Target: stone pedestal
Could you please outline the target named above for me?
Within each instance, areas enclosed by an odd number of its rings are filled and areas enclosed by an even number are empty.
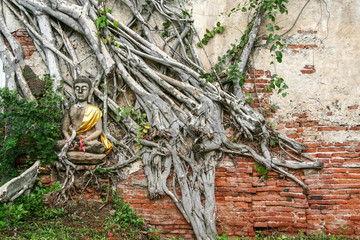
[[[98,164],[104,162],[106,158],[106,154],[97,154],[84,152],[74,151],[69,151],[67,154],[68,160],[73,163],[78,164],[85,164],[89,165]]]

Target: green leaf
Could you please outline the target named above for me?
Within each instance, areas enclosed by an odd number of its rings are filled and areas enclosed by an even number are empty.
[[[271,37],[270,36],[266,42],[268,44],[272,43],[272,42],[275,40]]]
[[[279,88],[280,88],[281,84],[285,81],[281,78],[280,78],[275,81],[275,85]]]
[[[203,38],[201,42],[205,45],[207,45],[207,44],[209,40],[206,38],[204,38],[204,40]]]
[[[276,141],[272,139],[271,139],[269,143],[271,147],[275,147],[277,145],[277,141]]]
[[[115,120],[119,122],[121,119],[121,117],[119,116],[114,117],[117,119]]]
[[[170,27],[171,26],[171,22],[169,21],[167,21],[163,23],[164,30],[165,29],[166,29]]]
[[[118,27],[119,25],[119,21],[114,21],[113,23],[114,27]]]
[[[169,34],[169,32],[168,31],[164,31],[161,35],[163,36],[161,37],[165,37],[164,38],[168,36]]]
[[[247,102],[251,104],[255,101],[254,100],[251,96],[250,98],[247,98],[246,101]]]

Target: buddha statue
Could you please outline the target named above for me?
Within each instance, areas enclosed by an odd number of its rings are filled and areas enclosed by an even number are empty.
[[[86,153],[101,154],[108,154],[112,147],[111,142],[107,139],[102,130],[102,111],[97,107],[89,104],[88,101],[89,96],[92,85],[91,81],[85,77],[79,77],[74,82],[73,86],[76,99],[76,102],[65,115],[62,125],[62,132],[65,138],[60,145],[63,146],[70,138],[71,130],[70,132],[70,127],[76,130],[76,136],[71,147],[69,149],[68,156],[78,156],[78,153],[71,153],[74,151],[80,151],[84,155]],[[87,157],[83,156],[82,159]]]

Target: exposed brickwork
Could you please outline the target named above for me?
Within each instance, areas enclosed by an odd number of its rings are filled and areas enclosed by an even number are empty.
[[[297,35],[301,37],[305,37],[304,40],[299,42],[298,41],[290,43],[287,44],[287,48],[291,50],[292,50],[293,53],[298,54],[296,53],[301,53],[304,51],[315,49],[317,49],[320,47],[314,42],[307,42],[305,39],[309,39],[309,36],[316,36],[317,32],[318,31],[310,30],[298,30],[297,33]]]
[[[306,191],[291,180],[284,178],[273,172],[269,172],[269,179],[265,182],[259,182],[260,176],[254,167],[255,161],[250,158],[236,158],[236,168],[228,155],[223,161],[223,165],[232,167],[218,167],[216,173],[217,228],[219,233],[226,232],[228,236],[234,237],[239,235],[254,236],[256,231],[271,232],[275,231],[296,234],[300,231],[310,233],[325,231],[328,233],[339,234],[342,227],[348,227],[345,232],[350,235],[360,236],[360,210],[359,206],[360,182],[360,146],[358,141],[336,142],[323,142],[322,133],[345,131],[351,132],[360,130],[360,126],[345,126],[313,119],[305,112],[293,114],[286,119],[277,120],[277,130],[298,141],[308,145],[307,154],[323,162],[325,167],[321,171],[315,170],[292,171],[290,172],[310,186],[310,190]],[[130,203],[143,218],[151,224],[163,231],[165,235],[194,239],[190,226],[185,222],[180,213],[168,197],[153,201],[147,200],[143,171],[135,173],[119,185],[125,201]],[[272,93],[263,92],[262,89],[270,84],[271,76],[270,71],[256,70],[250,70],[244,86],[246,92],[263,99],[261,103],[255,99],[252,107],[269,107],[269,98]],[[359,105],[352,105],[347,108],[352,111],[357,109]],[[310,70],[315,70],[314,66],[306,65],[303,69]]]
[[[149,224],[169,236],[181,237],[185,239],[195,239],[195,236],[193,232],[190,224],[188,224],[170,198],[167,196],[161,199],[153,200],[149,200],[147,197],[147,187],[140,183],[140,185],[133,180],[140,176],[145,178],[144,172],[138,172],[127,180],[122,182],[118,185],[119,191],[123,198],[124,202],[130,203],[131,207],[135,209],[136,213],[140,214],[143,219]]]
[[[13,36],[18,40],[21,45],[23,49],[25,58],[28,59],[29,59],[36,50],[36,48],[32,39],[29,35],[27,31],[25,29],[21,29],[12,33]],[[6,45],[9,46],[8,42],[6,42]]]
[[[259,182],[260,176],[254,168],[254,160],[247,158],[237,158],[237,167],[217,168],[216,179],[217,223],[219,233],[225,231],[230,236],[238,236],[244,234],[248,236],[254,236],[257,230],[268,232],[278,231],[296,234],[300,231],[307,233],[318,232],[324,230],[328,233],[340,234],[339,229],[348,225],[347,233],[360,236],[360,201],[359,197],[360,189],[360,166],[356,168],[345,167],[360,162],[360,147],[358,142],[331,143],[311,142],[304,142],[309,147],[307,153],[325,163],[325,168],[321,170],[290,171],[296,176],[310,186],[310,190],[306,191],[290,180],[282,178],[273,172],[269,173],[269,179],[265,182]],[[193,239],[191,228],[184,220],[180,213],[168,197],[153,201],[146,198],[147,191],[145,187],[137,184],[132,180],[145,175],[142,171],[130,177],[130,180],[122,182],[119,186],[125,201],[131,204],[145,220],[168,235],[182,237],[186,239]],[[305,125],[310,124],[316,133],[320,129],[328,131],[336,131],[344,128],[329,127],[314,125],[310,119],[304,120],[304,115],[300,114],[297,119],[290,123],[282,123],[285,128],[289,129],[290,134],[294,129],[306,128],[296,135],[299,141],[303,141],[312,136]],[[231,165],[233,161],[229,157],[223,160]]]
[[[348,106],[348,109],[355,110],[357,110],[359,107],[359,105],[354,105],[352,106]]]
[[[316,72],[315,67],[314,65],[305,65],[303,70],[301,70],[301,73],[304,74],[312,74]]]
[[[271,73],[270,71],[258,70],[254,69],[248,71],[248,74],[243,87],[246,99],[252,98],[253,99],[253,103],[249,104],[253,107],[256,108],[270,108],[269,99],[269,98],[272,93],[272,91],[268,92],[267,91],[263,91],[263,89],[269,86],[271,82]]]

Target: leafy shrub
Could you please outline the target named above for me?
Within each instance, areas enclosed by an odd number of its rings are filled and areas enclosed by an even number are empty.
[[[13,204],[4,203],[0,205],[0,232],[10,226],[14,226],[13,227],[26,220],[33,217],[49,219],[49,218],[53,218],[66,212],[64,209],[56,209],[45,207],[43,205],[45,200],[43,195],[59,189],[60,187],[60,183],[55,183],[57,184],[53,184],[51,188],[44,188],[40,186],[36,186],[33,190],[29,196],[23,195],[16,199]]]
[[[21,99],[16,91],[13,91],[6,88],[0,90],[0,130],[2,134],[0,134],[0,171],[1,181],[15,176],[16,172],[13,167],[15,159],[20,156],[25,156],[30,160],[40,159],[44,163],[50,163],[57,159],[54,150],[56,142],[60,135],[60,128],[62,115],[62,111],[59,107],[61,102],[61,97],[56,93],[51,90],[52,86],[52,81],[49,76],[45,76],[46,87],[43,96],[39,96],[38,101],[31,101],[27,99]]]
[[[117,225],[120,226],[123,231],[127,230],[130,226],[134,228],[142,228],[144,225],[144,220],[141,219],[130,206],[129,204],[123,202],[121,196],[115,192],[114,192],[112,196],[112,205],[115,210],[115,212],[113,215],[106,219],[105,224],[105,229],[111,228]]]

